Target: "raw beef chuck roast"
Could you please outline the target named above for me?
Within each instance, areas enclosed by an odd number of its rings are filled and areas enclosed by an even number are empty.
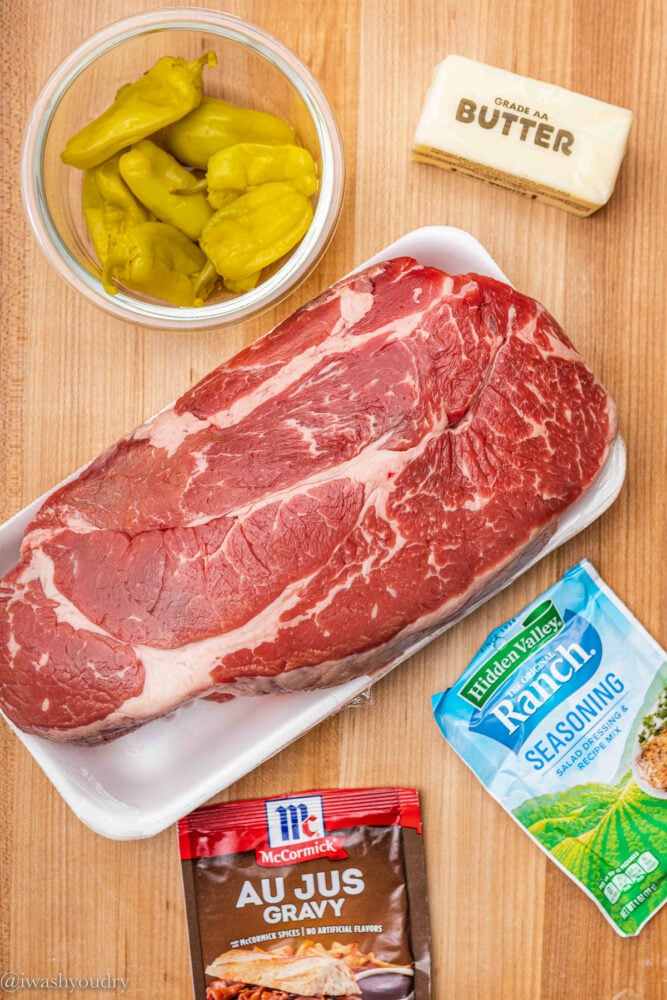
[[[591,486],[604,463],[617,430],[614,405],[550,315],[536,302],[495,280],[471,275],[451,276],[405,257],[373,266],[338,283],[199,383],[172,406],[122,440],[46,501],[26,532],[19,563],[0,583],[0,705],[17,727],[52,738],[94,740],[117,735],[199,697],[253,695],[333,685],[378,668],[455,616],[540,550],[558,523],[559,516]]]

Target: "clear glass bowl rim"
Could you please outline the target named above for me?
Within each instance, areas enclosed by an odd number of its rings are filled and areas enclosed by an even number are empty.
[[[342,205],[345,183],[345,165],[342,139],[334,113],[317,80],[292,51],[266,31],[233,15],[204,8],[167,7],[112,22],[94,34],[72,52],[52,73],[37,98],[25,130],[21,162],[21,189],[25,211],[40,248],[49,262],[70,285],[99,307],[118,318],[145,326],[182,330],[195,330],[241,322],[279,302],[305,279],[323,254],[335,231]],[[298,91],[312,118],[320,145],[323,167],[318,202],[310,229],[285,263],[261,285],[237,298],[198,308],[165,306],[132,298],[120,290],[114,297],[105,294],[99,280],[78,262],[61,238],[49,211],[43,177],[44,149],[51,122],[67,89],[80,74],[100,56],[134,36],[160,30],[190,30],[216,34],[249,47],[275,65]]]

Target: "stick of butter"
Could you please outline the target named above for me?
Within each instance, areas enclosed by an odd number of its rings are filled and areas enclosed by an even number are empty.
[[[449,55],[437,67],[412,144],[412,159],[478,177],[582,216],[591,215],[610,199],[622,161],[633,116],[629,110],[456,55]]]

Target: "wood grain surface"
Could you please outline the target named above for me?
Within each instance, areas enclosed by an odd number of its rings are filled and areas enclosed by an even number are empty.
[[[434,1000],[659,1000],[667,995],[667,907],[634,939],[620,939],[581,890],[550,862],[487,794],[441,739],[431,718],[430,694],[454,682],[487,634],[585,555],[661,643],[666,644],[665,501],[665,226],[667,138],[665,8],[663,0],[318,0],[228,0],[223,9],[256,23],[290,46],[318,77],[337,114],[345,143],[349,180],[341,223],[324,261],[292,297],[268,313],[235,329],[187,336],[130,327],[98,311],[69,288],[47,264],[29,231],[20,198],[19,165],[22,137],[32,104],[51,71],[75,46],[111,20],[155,6],[142,0],[6,0],[2,7],[2,329],[0,343],[0,520],[6,519],[373,252],[418,226],[443,223],[468,230],[486,247],[517,287],[546,304],[617,401],[628,454],[627,480],[618,501],[599,521],[524,575],[519,581],[374,687],[368,700],[331,718],[219,796],[219,800],[263,796],[310,788],[399,783],[419,788],[423,805],[433,940]],[[192,993],[174,828],[146,841],[116,842],[97,836],[78,821],[4,722],[0,727],[0,826],[1,902],[0,969],[32,976],[123,976],[130,1000],[188,1000]],[[434,66],[447,53],[460,53],[632,109],[636,120],[615,193],[606,208],[583,220],[470,178],[410,162],[409,147]]]

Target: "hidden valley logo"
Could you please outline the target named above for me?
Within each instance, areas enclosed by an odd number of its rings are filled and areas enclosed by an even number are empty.
[[[602,660],[602,644],[600,635],[586,619],[568,610],[561,615],[551,600],[537,606],[521,623],[521,628],[499,649],[481,664],[459,693],[474,709],[469,724],[470,731],[485,735],[517,753],[528,737],[546,716],[593,677]],[[608,677],[585,698],[584,712],[591,718],[599,713],[617,694]]]

